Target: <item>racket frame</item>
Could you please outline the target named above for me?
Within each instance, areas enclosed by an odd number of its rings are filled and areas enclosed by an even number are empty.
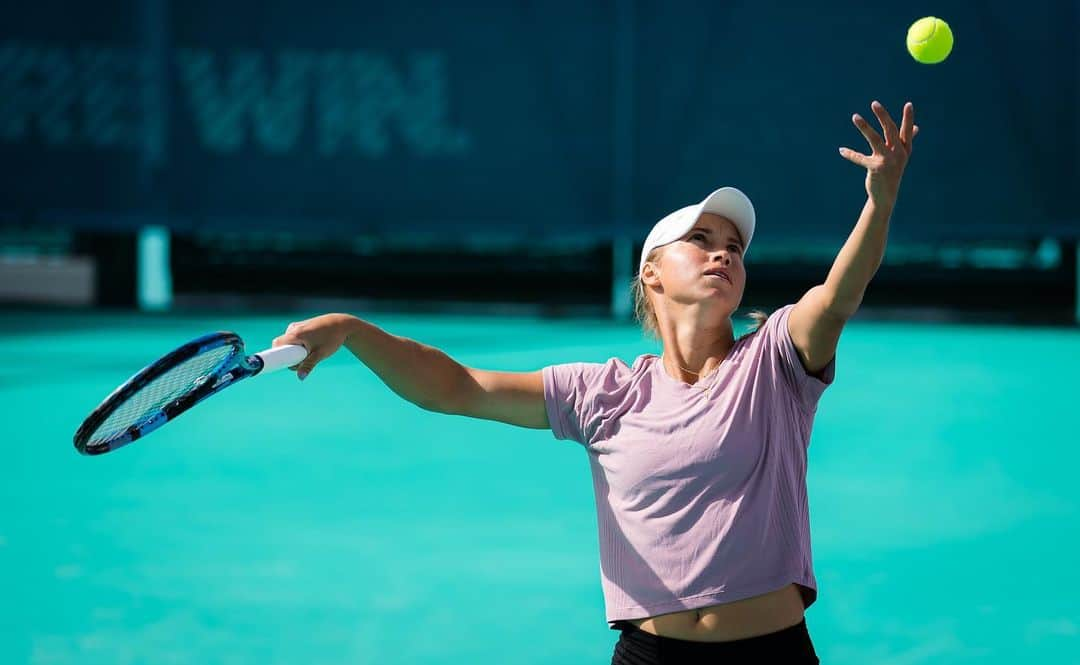
[[[85,455],[98,455],[113,451],[147,435],[202,401],[228,386],[262,371],[265,365],[260,353],[246,357],[242,339],[234,332],[220,331],[199,337],[179,347],[142,369],[122,384],[101,402],[84,421],[75,434],[74,445],[78,452]],[[222,359],[218,365],[205,375],[199,385],[128,427],[118,436],[103,442],[90,443],[90,437],[111,415],[148,384],[188,360],[223,346],[232,346],[233,352]],[[303,358],[306,352],[301,346],[293,357]]]

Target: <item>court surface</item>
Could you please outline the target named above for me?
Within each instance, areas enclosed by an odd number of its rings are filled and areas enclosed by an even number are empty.
[[[0,663],[104,665],[186,663],[239,665],[401,663],[597,664],[609,662],[618,633],[604,622],[591,481],[584,449],[542,431],[425,412],[396,396],[345,350],[323,364],[302,384],[288,371],[253,379],[227,390],[141,442],[103,457],[81,457],[70,442],[81,419],[117,384],[164,352],[205,332],[231,328],[260,351],[297,316],[155,316],[49,313],[4,315],[0,392],[7,442],[0,480]],[[823,664],[1080,663],[1080,493],[1076,472],[1080,458],[1080,335],[1076,330],[855,321],[841,339],[835,382],[821,400],[811,442],[808,480],[818,597],[806,621]],[[558,362],[627,360],[658,349],[634,327],[602,321],[378,314],[367,318],[391,332],[436,346],[465,364],[486,369],[532,370]]]

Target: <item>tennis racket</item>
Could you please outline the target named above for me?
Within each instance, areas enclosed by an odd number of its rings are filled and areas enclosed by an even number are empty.
[[[284,345],[246,356],[242,339],[234,332],[216,332],[197,338],[170,352],[134,375],[113,391],[84,421],[75,434],[74,445],[78,452],[85,455],[97,455],[113,451],[147,435],[200,402],[243,379],[299,363],[308,355],[304,346]]]

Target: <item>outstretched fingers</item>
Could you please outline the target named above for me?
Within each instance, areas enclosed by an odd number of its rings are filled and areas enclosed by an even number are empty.
[[[859,114],[854,114],[852,118],[853,122],[870,145],[874,153],[882,153],[886,150],[885,143],[881,135]]]
[[[855,164],[869,169],[869,161],[872,156],[859,153],[847,147],[842,147],[838,149],[841,156]]]
[[[910,148],[911,141],[914,137],[917,129],[914,124],[914,108],[912,102],[907,102],[904,107],[900,132],[900,139],[903,144]]]
[[[900,138],[899,131],[894,121],[883,105],[879,102],[875,100],[871,105],[872,110],[879,121],[884,131],[886,140],[886,145],[891,147],[900,142]]]

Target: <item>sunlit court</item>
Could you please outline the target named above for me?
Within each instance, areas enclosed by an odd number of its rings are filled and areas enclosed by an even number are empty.
[[[4,366],[2,395],[11,430],[3,491],[4,661],[44,663],[231,662],[601,663],[611,650],[599,592],[592,492],[584,452],[543,432],[426,412],[397,398],[351,357],[336,356],[302,383],[285,373],[239,385],[146,440],[100,459],[76,456],[67,441],[82,409],[158,351],[228,321],[247,339],[276,336],[282,316],[145,317],[101,314],[14,316],[3,346],[20,352]],[[1077,641],[1074,590],[1080,582],[1071,554],[1078,542],[1074,396],[1071,377],[1080,371],[1080,341],[1071,330],[861,322],[845,333],[835,390],[823,399],[810,450],[809,488],[821,598],[808,615],[824,662],[1005,662],[1021,657],[1068,663]],[[376,323],[435,344],[466,363],[526,370],[572,357],[595,361],[653,351],[632,325],[506,317],[379,315]],[[549,638],[537,641],[535,626],[558,625]],[[1023,345],[1033,363],[1008,362]]]
[[[474,665],[937,664],[1080,663],[1080,482],[1080,210],[1077,206],[1077,8],[1066,3],[899,6],[606,2],[453,6],[429,2],[336,6],[119,0],[89,5],[53,0],[11,10],[0,32],[0,252],[0,408],[8,433],[0,486],[0,665]]]

